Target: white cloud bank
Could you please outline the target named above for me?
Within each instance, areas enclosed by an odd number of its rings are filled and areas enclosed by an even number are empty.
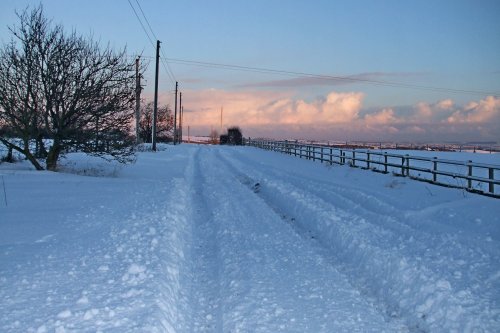
[[[359,92],[331,92],[325,96],[309,101],[294,98],[286,93],[255,91],[240,91],[236,92],[210,89],[212,90],[188,91],[183,95],[185,103],[185,116],[184,123],[199,131],[208,131],[210,127],[219,128],[221,106],[224,110],[223,127],[235,125],[241,126],[246,136],[254,136],[346,140],[407,140],[430,141],[450,140],[463,141],[471,140],[492,141],[500,141],[500,99],[492,96],[471,102],[464,106],[459,106],[451,99],[442,100],[435,103],[421,102],[413,106],[403,107],[390,107],[369,111],[363,109],[364,94]]]

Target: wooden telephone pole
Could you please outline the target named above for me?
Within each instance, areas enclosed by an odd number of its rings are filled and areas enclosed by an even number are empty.
[[[182,129],[182,92],[180,92],[179,97],[179,120],[178,139],[177,137],[179,145],[182,141],[182,135],[181,137]]]
[[[156,59],[156,66],[155,81],[155,85],[154,106],[153,113],[152,134],[152,150],[156,152],[156,136],[157,118],[157,114],[158,92],[158,85],[159,65],[159,61],[160,55],[159,57],[160,47],[160,42],[161,41],[157,40]]]
[[[178,87],[178,83],[176,80],[175,93],[174,112],[174,131],[173,140],[173,144],[176,145],[177,129],[177,105]]]
[[[139,67],[139,63],[140,57],[137,57],[136,60],[136,96],[135,115],[136,121],[135,125],[136,133],[136,144],[139,144],[140,142],[139,127],[140,129],[139,123],[140,125],[140,97],[141,91],[140,80]]]
[[[183,106],[181,106],[180,113],[180,143],[184,142],[183,141],[183,116],[184,112],[183,110]]]
[[[220,121],[220,135],[222,135],[223,131],[223,108],[221,105]]]

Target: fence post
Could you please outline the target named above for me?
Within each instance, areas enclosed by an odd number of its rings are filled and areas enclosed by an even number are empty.
[[[343,158],[344,154],[341,148],[340,151],[339,157],[340,161],[341,166],[342,165],[344,164],[344,160]]]
[[[323,163],[324,159],[324,147],[321,147],[321,163]]]
[[[331,147],[330,150],[330,159],[329,157],[330,161],[330,165],[334,164],[333,163],[332,159],[333,157],[332,158],[333,153],[333,149]]]
[[[388,173],[388,159],[387,152],[384,152],[384,172],[387,173]]]
[[[468,176],[469,178],[467,179],[468,183],[468,188],[471,189],[472,189],[472,179],[469,177],[472,177],[472,160],[469,160],[468,163]]]
[[[406,176],[408,176],[409,178],[410,174],[410,158],[408,154],[406,154]]]
[[[356,166],[356,162],[355,157],[356,159],[355,151],[353,148],[352,155],[352,163],[351,163],[354,168]]]
[[[367,169],[370,169],[370,153],[371,152],[367,151],[367,163],[366,161],[367,165]]]
[[[402,156],[401,159],[401,173],[404,177],[405,175],[405,158],[406,160],[405,156]]]
[[[432,158],[434,159],[433,164],[433,182],[437,182],[437,173],[436,175],[437,167],[437,157]]]
[[[489,187],[489,192],[493,194],[494,192],[494,182],[493,184],[494,178],[494,168],[489,168],[489,180],[490,178]]]

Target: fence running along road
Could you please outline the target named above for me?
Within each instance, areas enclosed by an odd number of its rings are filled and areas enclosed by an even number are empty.
[[[345,149],[322,145],[312,145],[289,141],[257,140],[248,139],[244,142],[247,145],[278,152],[323,163],[348,165],[378,172],[389,173],[435,184],[444,186],[464,189],[468,191],[490,196],[500,198],[500,165],[476,163],[470,160],[466,162],[446,159],[396,154],[363,149]]]

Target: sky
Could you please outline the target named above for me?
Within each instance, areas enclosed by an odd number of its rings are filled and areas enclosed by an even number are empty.
[[[149,1],[143,0],[85,1],[43,0],[45,15],[68,29],[73,29],[118,49],[126,47],[132,61],[139,53],[149,65],[145,74],[143,98],[150,101],[153,97],[155,41],[160,39],[164,61],[160,69],[160,103],[174,105],[175,80],[183,94],[184,123],[193,135],[208,135],[212,128],[221,131],[220,113],[223,108],[222,130],[229,126],[240,126],[245,137],[351,141],[454,142],[500,142],[500,2],[495,0],[347,1],[280,1],[276,0],[232,1]],[[18,22],[14,11],[37,5],[40,1],[2,0],[0,4],[0,42],[5,43],[11,39],[8,27]],[[188,61],[222,64],[245,67],[268,69],[281,72],[238,70],[197,64]],[[132,8],[136,10],[150,36],[146,34]]]

